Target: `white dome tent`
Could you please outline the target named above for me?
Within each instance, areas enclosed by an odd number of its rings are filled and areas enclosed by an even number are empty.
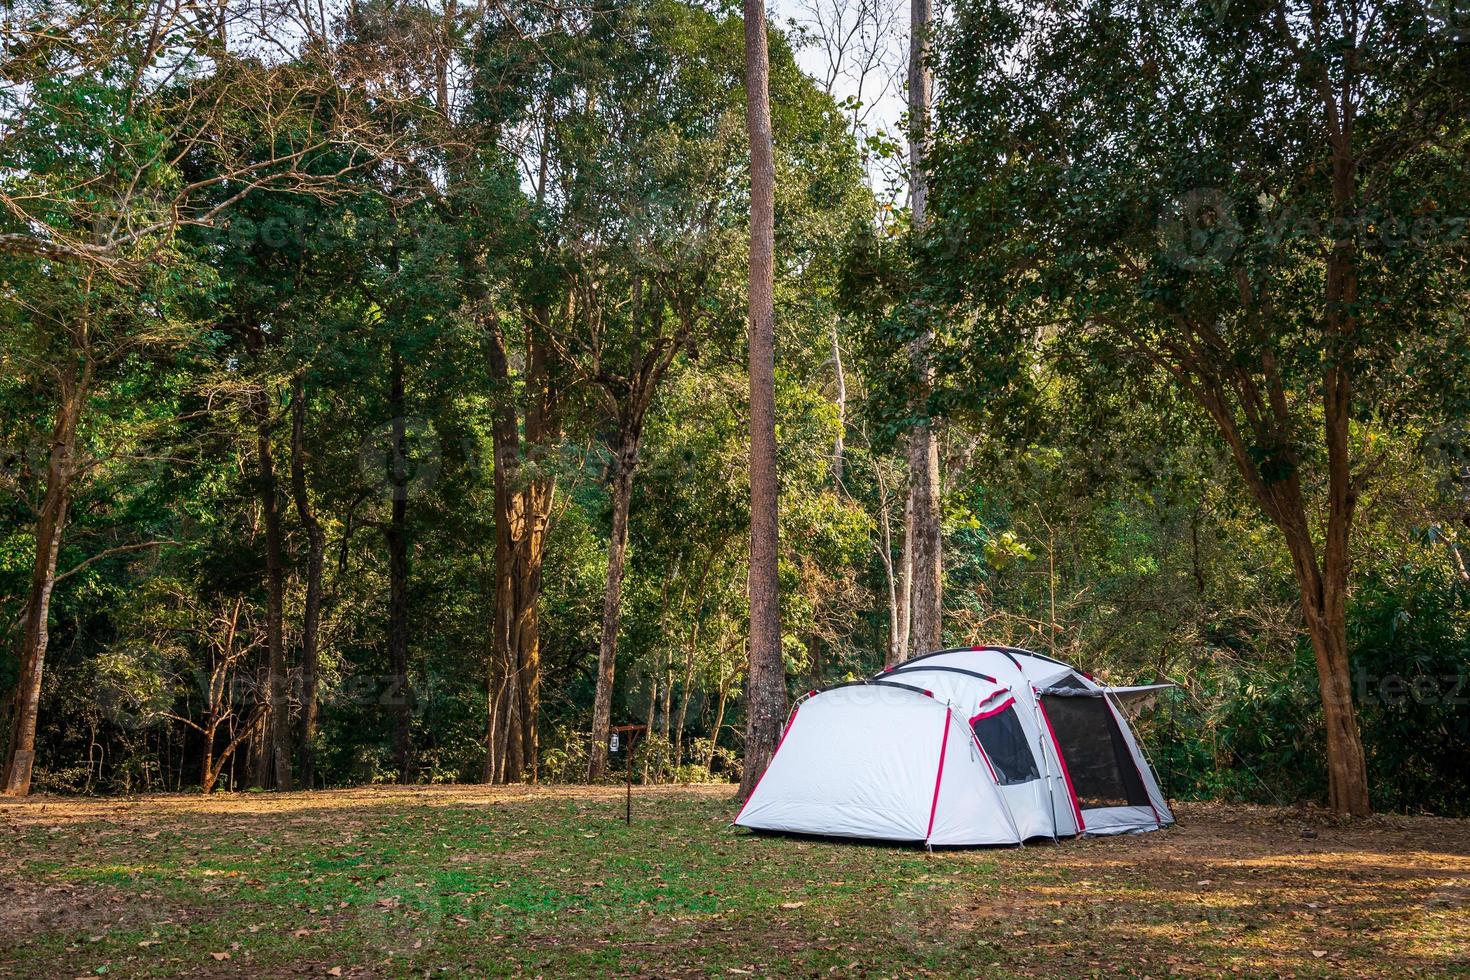
[[[931,846],[1017,844],[1031,838],[1152,831],[1175,822],[1119,705],[1171,685],[1106,688],[1065,663],[1022,649],[990,646],[940,651],[912,659],[867,680],[851,682],[810,694],[795,705],[775,755],[734,823],[749,829],[828,836],[918,842]]]

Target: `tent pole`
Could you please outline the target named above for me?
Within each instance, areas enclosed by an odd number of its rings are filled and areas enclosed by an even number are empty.
[[[1037,730],[1038,746],[1042,751],[1041,756],[1043,761],[1047,766],[1047,793],[1052,818],[1053,838],[1054,843],[1059,843],[1059,836],[1057,829],[1054,780],[1055,774],[1046,749],[1046,740],[1043,736],[1043,726],[1039,704],[1039,696],[1034,685],[1030,684],[1028,679],[1027,686],[1032,694],[1034,719]]]

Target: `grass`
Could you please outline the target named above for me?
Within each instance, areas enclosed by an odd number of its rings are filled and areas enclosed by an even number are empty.
[[[729,787],[636,789],[634,825],[624,826],[618,789],[444,787],[118,800],[37,799],[0,805],[6,844],[0,875],[0,976],[439,975],[649,976],[1178,975],[1470,975],[1470,822],[1388,817],[1341,827],[1311,812],[1185,805],[1176,830],[1132,837],[1047,843],[1021,849],[936,851],[758,836],[730,829]]]

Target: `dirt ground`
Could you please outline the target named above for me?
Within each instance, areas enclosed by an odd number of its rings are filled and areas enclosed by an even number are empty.
[[[623,826],[621,788],[374,788],[306,793],[91,799],[38,798],[0,804],[0,976],[399,975],[698,976],[1114,975],[1382,976],[1470,974],[1470,821],[1388,815],[1341,825],[1317,810],[1180,804],[1177,827],[1158,833],[998,849],[936,851],[751,835],[731,828],[730,787],[636,788],[635,823]]]

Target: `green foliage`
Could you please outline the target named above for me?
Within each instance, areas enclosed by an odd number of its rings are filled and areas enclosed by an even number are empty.
[[[1377,804],[1389,810],[1469,815],[1464,784],[1465,760],[1470,757],[1470,678],[1465,671],[1470,659],[1470,585],[1442,565],[1394,569],[1368,578],[1355,599],[1351,634],[1356,674],[1355,684]]]
[[[12,691],[59,379],[92,366],[47,654],[38,786],[80,792],[199,787],[208,725],[224,789],[261,781],[266,609],[261,445],[276,457],[293,718],[299,718],[310,522],[298,514],[293,463],[324,538],[317,783],[335,785],[396,780],[392,708],[405,697],[411,713],[411,777],[429,783],[480,777],[495,596],[495,427],[521,427],[545,384],[560,397],[549,446],[515,459],[520,475],[557,478],[540,584],[541,781],[576,781],[584,772],[610,530],[609,449],[639,353],[686,327],[643,421],[619,639],[613,723],[647,725],[632,763],[638,781],[697,782],[739,777],[747,623],[746,202],[742,24],[732,12],[671,0],[602,0],[575,13],[530,3],[455,11],[361,3],[313,50],[271,61],[211,55],[213,26],[141,61],[142,8],[116,8],[117,39],[14,49],[30,86],[6,94],[0,235],[47,238],[0,248],[0,697]],[[1323,340],[1319,280],[1333,240],[1318,115],[1258,11],[998,3],[964,0],[941,39],[942,103],[934,161],[933,229],[919,236],[870,193],[845,110],[802,73],[786,36],[771,32],[771,85],[777,161],[777,373],[783,650],[793,693],[873,672],[884,660],[903,545],[904,432],[918,414],[941,420],[947,639],[1031,645],[1117,682],[1171,678],[1184,686],[1142,723],[1163,777],[1178,796],[1281,800],[1320,796],[1321,720],[1289,562],[1194,403],[1138,347],[1176,341],[1172,317],[1210,314],[1242,371],[1275,354],[1294,425],[1248,439],[1247,459],[1271,482],[1299,475],[1320,501],[1319,413],[1308,402],[1325,364],[1349,354],[1360,370],[1351,448],[1378,469],[1357,517],[1349,627],[1377,806],[1462,812],[1466,793],[1465,594],[1465,300],[1463,48],[1439,49],[1410,5],[1391,3],[1361,122],[1395,159],[1364,192],[1349,230],[1364,258],[1353,350]],[[409,667],[398,692],[388,649],[395,477],[406,483]],[[934,329],[938,376],[928,403],[916,405],[908,345],[922,326]],[[1238,290],[1240,272],[1274,298],[1275,326],[1261,334]],[[142,228],[104,261],[72,262],[90,234]],[[509,905],[544,910],[567,897],[523,887]],[[1430,129],[1402,149],[1385,135],[1421,122]],[[899,147],[880,134],[865,150],[893,157]],[[509,367],[489,368],[497,330]],[[542,377],[527,368],[534,350],[552,360]],[[214,110],[210,140],[189,135]]]

